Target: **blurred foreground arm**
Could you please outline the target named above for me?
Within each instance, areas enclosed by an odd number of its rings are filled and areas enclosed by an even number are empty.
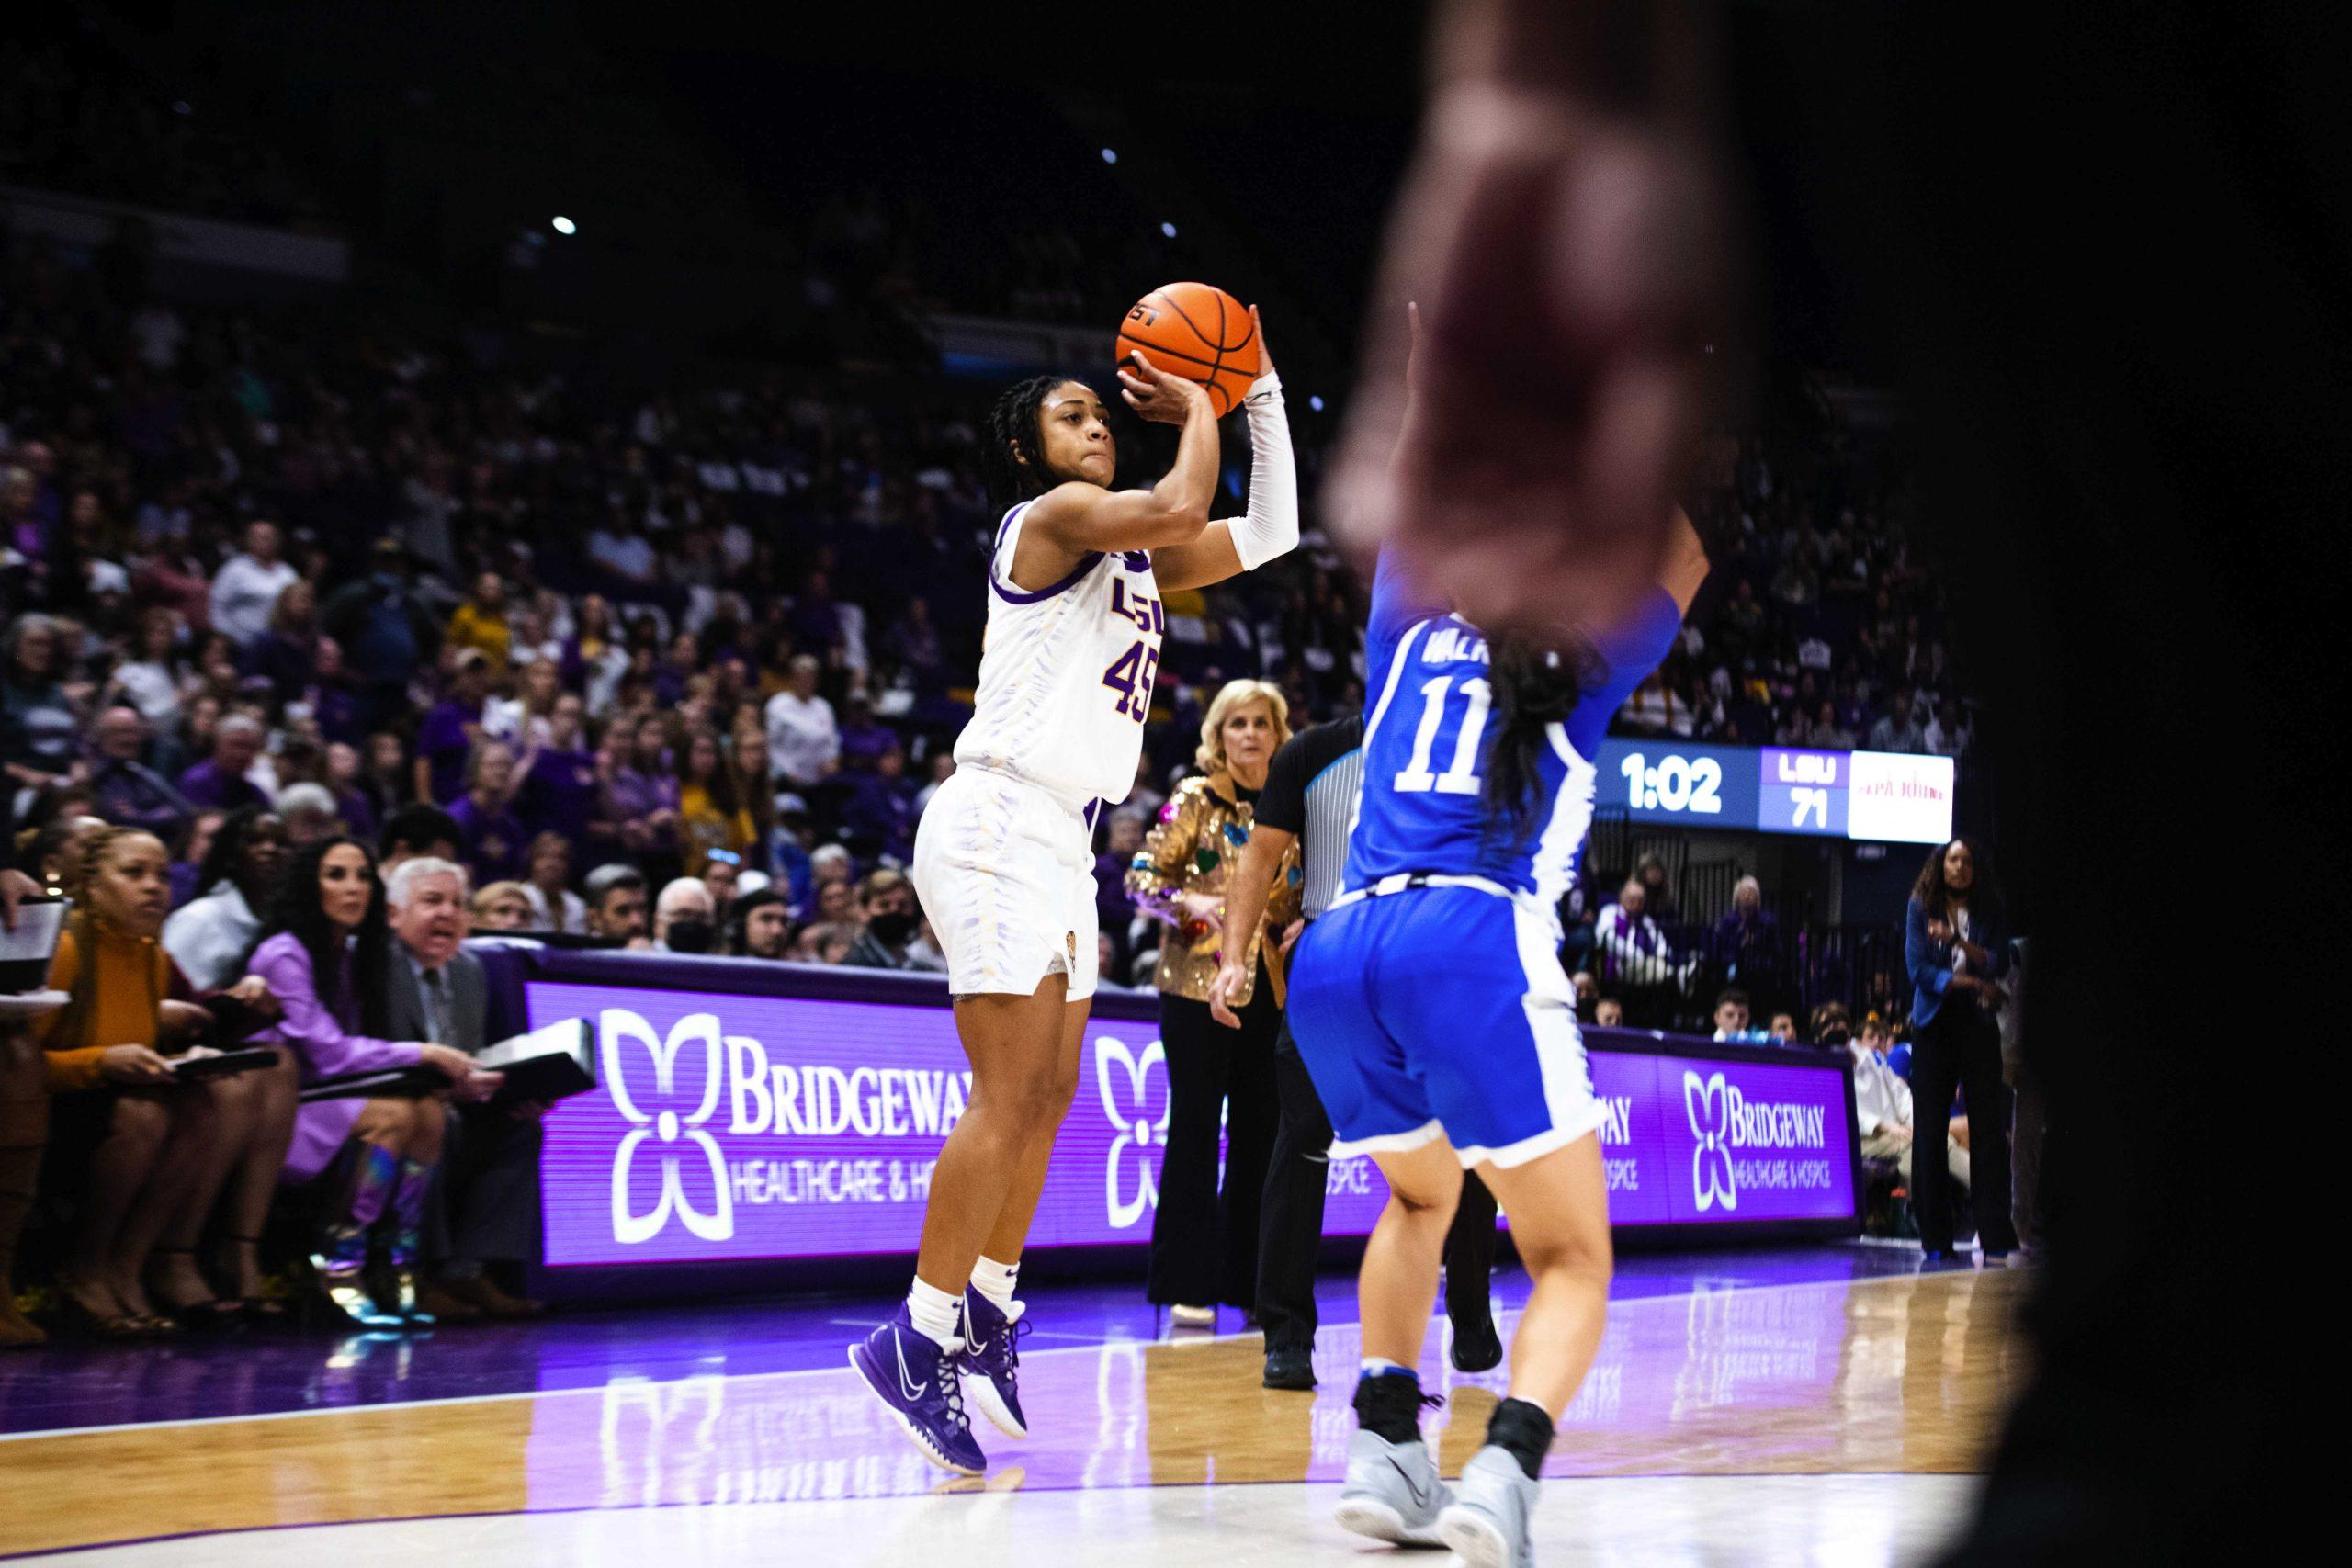
[[[1433,46],[1437,81],[1421,147],[1391,222],[1363,384],[1343,445],[1332,513],[1363,547],[1387,540],[1482,627],[1611,624],[1666,573],[1677,484],[1705,413],[1704,351],[1724,308],[1723,220],[1708,158],[1705,7],[1657,0],[1548,5],[1540,0],[1457,0],[1442,15]],[[1412,420],[1405,420],[1408,333],[1394,302],[1419,300],[1420,336]]]

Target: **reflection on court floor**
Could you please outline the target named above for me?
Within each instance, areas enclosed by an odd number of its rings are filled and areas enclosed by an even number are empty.
[[[796,1539],[831,1519],[865,1548],[827,1561],[914,1561],[893,1549],[991,1509],[1072,1531],[1102,1500],[1043,1502],[1043,1495],[1180,1487],[1144,1510],[1157,1529],[1201,1546],[1208,1524],[1240,1505],[1227,1486],[1283,1487],[1250,1506],[1296,1511],[1318,1540],[1315,1498],[1343,1473],[1358,1339],[1353,1325],[1327,1325],[1318,1342],[1314,1395],[1262,1391],[1254,1334],[1182,1342],[1123,1340],[1034,1351],[1023,1359],[1034,1436],[1024,1443],[983,1432],[998,1469],[985,1483],[949,1483],[915,1455],[844,1366],[736,1375],[622,1376],[593,1388],[17,1437],[0,1442],[12,1503],[0,1520],[0,1551],[19,1552],[201,1532],[454,1515],[563,1515],[660,1509],[678,1530],[694,1510],[822,1503],[823,1510],[767,1512],[768,1529]],[[1865,1478],[1963,1474],[1978,1468],[2021,1365],[2010,1327],[2028,1274],[1994,1270],[1716,1288],[1616,1303],[1591,1378],[1561,1425],[1547,1475],[1601,1478],[1845,1477],[1815,1500],[1842,1495],[1913,1498],[1940,1520],[1963,1495],[1948,1488],[1871,1487]],[[1446,1367],[1442,1318],[1423,1366],[1424,1385],[1446,1398],[1426,1427],[1449,1474],[1475,1450],[1504,1374],[1464,1378]],[[346,1349],[350,1373],[379,1356],[428,1355],[435,1347],[377,1341]],[[509,1545],[575,1539],[575,1518],[541,1541],[528,1520],[499,1527]],[[1861,1560],[1883,1560],[1895,1536],[1863,1531]],[[1712,1518],[1719,1486],[1691,1492],[1690,1517]]]

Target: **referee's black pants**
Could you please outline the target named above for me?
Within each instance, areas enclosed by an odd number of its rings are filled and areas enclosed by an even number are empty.
[[[1917,1031],[1913,1043],[1912,1078],[1915,1152],[1912,1163],[1912,1207],[1923,1249],[1949,1251],[1955,1246],[1951,1178],[1942,1156],[1955,1088],[1964,1090],[1969,1133],[1970,1195],[1974,1208],[1979,1242],[1987,1251],[2011,1251],[2018,1246],[2011,1213],[2007,1090],[2003,1079],[1998,1025],[1989,1013],[1968,998],[1947,998],[1935,1017]]]
[[[1241,1027],[1230,1030],[1216,1022],[1206,1003],[1163,994],[1160,999],[1161,1030],[1170,1091],[1170,1116],[1148,1261],[1148,1299],[1155,1303],[1250,1306],[1255,1302],[1261,1199],[1278,1119],[1272,1051],[1281,1016],[1261,961],[1250,1003],[1238,1010]],[[1226,1143],[1222,1189],[1218,1174],[1218,1141],[1221,1122]]]
[[[1282,1117],[1265,1181],[1258,1274],[1257,1311],[1267,1350],[1311,1349],[1318,1322],[1314,1289],[1327,1192],[1329,1147],[1334,1132],[1283,1015],[1272,1058]],[[1497,1202],[1479,1177],[1465,1171],[1462,1196],[1444,1247],[1446,1309],[1454,1322],[1476,1322],[1490,1314],[1490,1276],[1496,1247]]]

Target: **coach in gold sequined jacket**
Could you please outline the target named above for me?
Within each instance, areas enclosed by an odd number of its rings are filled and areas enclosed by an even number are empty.
[[[1139,908],[1170,923],[1160,948],[1155,983],[1161,993],[1204,1002],[1222,960],[1226,936],[1217,929],[1187,918],[1182,896],[1192,893],[1223,902],[1229,874],[1250,836],[1253,807],[1229,773],[1221,768],[1210,774],[1185,779],[1165,807],[1126,875],[1126,886]],[[1248,936],[1254,952],[1263,952],[1278,1006],[1285,990],[1279,947],[1281,934],[1298,911],[1301,877],[1295,843],[1282,863],[1263,925]],[[1250,964],[1250,983],[1233,998],[1236,1008],[1246,1006],[1254,989],[1256,964]],[[1274,934],[1272,945],[1262,945],[1268,931]]]

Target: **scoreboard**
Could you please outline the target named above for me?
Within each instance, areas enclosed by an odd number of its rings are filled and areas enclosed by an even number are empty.
[[[1952,836],[1956,767],[1952,758],[1897,753],[1690,745],[1668,739],[1609,738],[1597,756],[1597,808],[1622,808],[1633,821],[1887,842],[1940,843]]]

